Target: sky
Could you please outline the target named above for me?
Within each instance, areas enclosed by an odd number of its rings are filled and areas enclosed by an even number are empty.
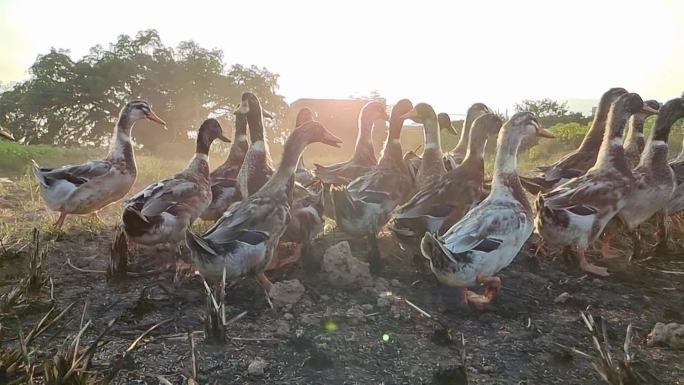
[[[548,97],[561,100],[596,99],[608,88],[618,86],[661,101],[680,95],[684,89],[684,0],[519,0],[456,1],[452,0],[389,1],[355,0],[324,1],[286,0],[213,1],[197,0],[186,2],[123,0],[105,2],[88,0],[0,0],[0,82],[5,83],[28,78],[27,69],[39,54],[48,52],[51,47],[69,49],[74,57],[81,57],[95,44],[106,46],[120,34],[133,34],[142,29],[157,29],[168,46],[191,38],[205,47],[222,49],[227,63],[262,66],[280,75],[280,92],[291,102],[299,98],[343,98],[353,95],[366,95],[376,89],[391,102],[406,97],[415,102],[429,102],[439,111],[462,112],[473,102],[480,101],[502,111],[523,99]]]

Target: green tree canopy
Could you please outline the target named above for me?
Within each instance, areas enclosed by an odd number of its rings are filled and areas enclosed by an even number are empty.
[[[68,51],[53,49],[48,53],[39,57],[30,69],[30,78],[7,89],[0,94],[0,124],[10,130],[16,138],[26,143],[38,143],[97,146],[107,142],[120,110],[127,100],[139,98],[148,100],[157,114],[167,121],[170,130],[166,133],[144,123],[134,131],[136,141],[157,154],[170,142],[187,142],[187,132],[196,129],[206,117],[230,118],[233,110],[239,103],[242,92],[249,90],[259,95],[265,108],[280,117],[284,116],[288,108],[282,96],[278,95],[278,76],[264,68],[227,65],[221,50],[204,48],[192,41],[182,42],[175,48],[165,46],[156,30],[145,30],[133,37],[122,35],[106,49],[99,45],[91,48],[90,53],[76,62],[71,58]]]

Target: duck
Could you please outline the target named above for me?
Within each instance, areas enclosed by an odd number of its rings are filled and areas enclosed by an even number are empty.
[[[414,177],[418,174],[422,160],[422,158],[416,154],[416,150],[412,150],[407,152],[404,156],[404,160],[408,165],[411,172]],[[457,131],[453,125],[450,117],[446,112],[442,112],[437,115],[437,119],[439,127],[441,133],[445,132],[451,134],[456,135]],[[448,161],[447,163],[445,159],[444,163],[445,171],[448,166]]]
[[[311,249],[313,238],[322,231],[324,223],[323,186],[317,179],[303,180],[309,184],[305,185],[298,178],[302,161],[301,156],[296,169],[292,198],[290,202],[290,219],[285,232],[281,238],[281,243],[295,243],[295,250],[286,258],[281,258],[278,252],[266,270],[274,270],[286,265],[298,261],[302,257],[303,266],[307,272],[316,272],[319,267],[318,261],[311,253]],[[299,110],[295,120],[295,126],[299,127],[307,122],[314,121],[314,114],[309,108],[305,107]]]
[[[332,206],[336,223],[341,230],[352,237],[366,238],[368,242],[368,260],[371,273],[378,275],[382,269],[382,262],[378,245],[377,236],[380,229],[387,223],[393,210],[408,198],[413,190],[413,184],[408,167],[403,160],[400,138],[404,120],[415,114],[412,103],[406,99],[402,99],[392,109],[388,134],[381,159],[376,168],[365,174],[355,179],[346,186],[341,186],[331,189]]]
[[[482,308],[494,298],[501,286],[501,279],[495,275],[511,263],[533,231],[533,212],[518,177],[517,168],[517,157],[518,149],[523,138],[532,135],[553,139],[553,134],[542,127],[535,115],[529,112],[517,112],[503,126],[498,135],[497,145],[491,190],[488,196],[442,235],[429,231],[422,237],[420,248],[422,255],[429,260],[431,270],[440,283],[459,288],[459,304]],[[484,284],[486,288],[483,294],[476,294],[467,288]]]
[[[251,143],[245,155],[244,160],[237,176],[237,182],[238,190],[242,199],[246,198],[260,189],[269,179],[274,174],[269,148],[264,136],[264,112],[259,98],[254,94],[250,92],[242,93],[241,102],[237,112],[246,116],[249,129],[250,139]]]
[[[186,231],[211,203],[212,197],[208,159],[209,150],[213,141],[218,139],[224,142],[231,142],[222,134],[222,128],[216,119],[207,119],[200,126],[196,141],[196,151],[186,169],[171,177],[149,185],[139,192],[128,199],[124,204],[122,216],[122,228],[130,244],[140,244],[149,246],[168,243],[178,247],[185,239]]]
[[[601,97],[590,128],[579,147],[574,151],[566,155],[552,165],[537,167],[540,175],[530,177],[520,176],[523,186],[531,195],[536,195],[540,192],[547,192],[562,184],[570,179],[583,175],[595,164],[606,126],[608,114],[613,102],[619,97],[627,93],[626,89],[617,87],[609,89]]]
[[[461,163],[467,153],[473,122],[480,116],[487,113],[491,113],[490,109],[483,103],[478,102],[471,105],[468,109],[459,140],[454,148],[445,155],[444,158],[445,166],[447,170],[451,170]]]
[[[6,140],[15,141],[15,140],[12,134],[1,127],[0,128],[0,138],[2,138]]]
[[[354,152],[351,158],[347,161],[330,165],[322,165],[315,163],[315,175],[325,184],[339,185],[346,184],[369,171],[378,164],[373,147],[372,138],[372,131],[375,121],[381,120],[386,122],[388,118],[384,103],[374,100],[366,103],[359,113],[358,126],[358,132]]]
[[[667,102],[657,110],[658,115],[645,149],[638,164],[632,172],[636,180],[636,185],[632,192],[625,200],[625,205],[616,216],[619,221],[626,226],[632,238],[634,245],[632,258],[640,257],[640,239],[635,229],[656,214],[657,221],[659,241],[655,250],[662,251],[667,248],[667,228],[664,223],[668,213],[668,205],[674,193],[676,186],[676,176],[668,161],[668,140],[671,129],[675,122],[684,116],[684,99],[676,98]],[[659,104],[647,100],[645,104],[655,111]],[[653,114],[649,110],[647,114]]]
[[[439,123],[437,115],[432,107],[426,103],[418,103],[405,117],[423,125],[424,137],[424,149],[418,169],[415,176],[415,182],[416,186],[424,186],[433,182],[446,173],[446,169],[443,160],[443,155],[441,147],[441,136]]]
[[[624,208],[627,199],[634,191],[637,181],[628,165],[624,154],[622,137],[625,125],[629,115],[642,111],[656,113],[635,93],[626,93],[617,98],[609,110],[604,137],[594,165],[583,175],[574,178],[546,193],[538,193],[536,201],[537,214],[535,218],[535,230],[547,244],[564,248],[575,247],[579,266],[584,272],[603,277],[610,275],[606,268],[592,264],[586,259],[585,251],[602,233],[607,223]],[[605,238],[603,250],[607,250],[608,246]]]
[[[645,140],[643,131],[644,127],[644,123],[647,118],[653,114],[640,112],[630,116],[628,123],[628,127],[623,146],[626,158],[630,167],[634,168],[638,165],[643,151],[645,147]],[[660,104],[655,100],[646,100],[645,104],[655,110],[659,110]]]
[[[233,202],[240,200],[240,195],[237,186],[237,176],[242,165],[249,146],[247,138],[247,115],[236,112],[234,113],[235,119],[235,129],[233,141],[226,161],[215,169],[210,173],[211,201],[209,205],[199,217],[206,221],[217,221]]]
[[[303,155],[299,159],[295,173],[295,181],[301,185],[306,187],[311,185],[316,181],[316,177],[312,170],[306,168],[304,164],[304,159]],[[315,117],[315,113],[309,107],[304,107],[299,110],[297,115],[295,119],[295,127],[299,127],[304,123],[308,121],[313,121]]]
[[[61,229],[67,216],[71,214],[82,215],[96,213],[106,206],[123,198],[130,190],[136,178],[137,170],[130,136],[132,128],[139,120],[146,119],[166,127],[166,123],[153,112],[148,102],[143,100],[134,100],[127,103],[120,113],[114,132],[108,155],[105,159],[92,161],[77,165],[70,165],[54,168],[41,167],[33,160],[33,174],[39,185],[40,194],[48,209],[60,213],[59,217],[53,226]]]
[[[473,123],[468,149],[462,162],[433,183],[423,185],[407,202],[397,208],[393,215],[393,220],[390,228],[396,237],[404,243],[413,243],[418,244],[426,232],[435,233],[440,236],[476,205],[480,202],[484,189],[484,149],[488,138],[498,134],[503,122],[496,114],[487,113],[478,117]]]
[[[290,220],[291,215],[289,201],[292,194],[290,180],[294,178],[297,163],[305,147],[312,143],[321,143],[338,148],[341,140],[332,134],[320,122],[310,121],[293,130],[286,141],[281,162],[275,174],[255,193],[232,205],[212,227],[200,236],[188,230],[186,237],[194,265],[204,278],[215,283],[222,279],[224,272],[227,279],[232,279],[252,274],[267,293],[271,291],[272,283],[264,274],[265,269],[272,260],[274,251]]]

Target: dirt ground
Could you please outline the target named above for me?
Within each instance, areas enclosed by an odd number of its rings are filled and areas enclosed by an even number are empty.
[[[226,294],[226,319],[242,315],[228,325],[228,342],[216,346],[205,341],[202,332],[206,295],[200,279],[194,275],[173,283],[173,270],[111,284],[102,273],[77,271],[66,261],[83,270],[106,270],[119,208],[118,204],[103,210],[104,225],[91,218],[69,218],[63,232],[51,230],[48,223],[54,220],[25,186],[2,182],[0,206],[1,237],[0,294],[27,272],[31,228],[38,227],[47,251],[47,269],[52,282],[29,301],[0,315],[0,346],[17,347],[19,332],[27,333],[51,306],[62,309],[74,302],[67,315],[36,341],[36,361],[49,359],[57,348],[78,332],[82,313],[93,322],[82,337],[82,347],[97,337],[112,319],[116,320],[95,354],[91,372],[111,373],[113,358],[120,357],[135,338],[160,321],[169,320],[142,338],[112,382],[120,384],[153,383],[188,384],[194,355],[197,383],[202,384],[538,384],[597,384],[602,382],[591,363],[596,354],[590,334],[579,315],[582,311],[605,323],[614,359],[623,358],[622,347],[628,323],[633,326],[631,352],[636,357],[633,365],[650,383],[684,384],[684,351],[646,346],[646,336],[656,322],[684,322],[684,274],[684,252],[680,249],[667,256],[654,256],[649,250],[643,258],[627,263],[624,257],[603,261],[614,274],[604,280],[587,276],[561,258],[535,253],[533,241],[501,275],[504,288],[494,304],[482,313],[455,307],[456,292],[438,284],[434,277],[413,263],[411,257],[399,249],[389,235],[383,236],[381,247],[388,266],[373,286],[346,291],[332,288],[320,276],[308,276],[296,264],[270,275],[273,281],[300,279],[307,291],[296,305],[272,310],[259,286],[249,277],[231,285]],[[141,249],[131,262],[130,270],[140,272],[161,269],[172,262],[170,251],[162,249]],[[318,254],[345,236],[333,231],[318,239],[315,249]],[[267,363],[263,374],[250,374],[247,367],[259,357]],[[352,244],[355,256],[365,259],[362,246]],[[570,294],[565,302],[553,302],[562,292]],[[378,298],[390,291],[389,303]],[[193,350],[187,334],[192,331]],[[406,299],[428,315],[407,304]]]

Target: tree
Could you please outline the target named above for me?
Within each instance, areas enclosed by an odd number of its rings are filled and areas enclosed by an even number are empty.
[[[568,113],[567,102],[560,102],[545,98],[546,99],[534,100],[526,99],[519,103],[515,104],[515,108],[516,112],[528,111],[534,113],[538,118],[556,117],[563,116]]]
[[[138,98],[148,100],[157,114],[167,121],[170,130],[164,132],[143,122],[135,131],[136,142],[155,153],[163,153],[169,142],[189,143],[188,131],[195,130],[206,117],[216,117],[223,123],[227,119],[232,120],[232,112],[239,103],[242,92],[249,90],[259,95],[265,108],[279,117],[285,116],[288,107],[282,96],[278,95],[278,76],[263,68],[235,65],[227,66],[220,50],[203,48],[193,41],[182,42],[175,48],[165,46],[156,30],[145,30],[133,37],[122,35],[106,49],[99,45],[92,47],[88,55],[76,61],[71,58],[68,51],[53,49],[48,53],[39,57],[30,69],[30,78],[5,89],[0,95],[0,124],[8,129],[23,143],[44,143],[66,145],[97,146],[107,143],[121,107],[129,100]]]

